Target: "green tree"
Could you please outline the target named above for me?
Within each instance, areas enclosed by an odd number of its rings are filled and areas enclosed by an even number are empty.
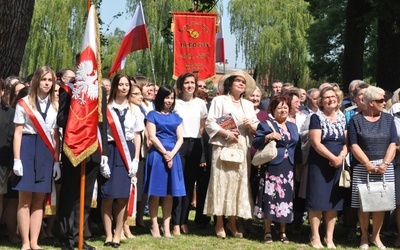
[[[287,81],[292,81],[296,86],[300,83],[304,84],[308,75],[308,70],[307,66],[308,56],[306,36],[306,31],[312,22],[312,18],[308,10],[308,4],[302,0],[284,0],[280,1],[266,0],[230,0],[228,8],[231,18],[231,32],[236,35],[237,40],[236,49],[236,57],[239,51],[243,52],[246,65],[247,68],[256,68],[259,75],[263,76],[267,75],[270,80],[277,78]]]
[[[82,38],[86,21],[87,11],[87,7],[86,3],[79,0],[63,1],[56,1],[36,0],[34,13],[33,15],[30,33],[22,63],[22,71],[26,74],[30,74],[38,67],[42,65],[50,65],[56,70],[63,68],[74,68],[75,64],[75,55],[81,51]]]

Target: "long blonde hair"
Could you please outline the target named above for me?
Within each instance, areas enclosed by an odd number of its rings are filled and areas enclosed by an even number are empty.
[[[38,110],[37,106],[36,105],[36,101],[39,93],[39,89],[41,80],[46,74],[51,73],[52,77],[52,86],[48,94],[49,98],[49,100],[54,109],[57,110],[57,106],[55,95],[55,89],[56,75],[53,69],[49,66],[40,66],[34,73],[31,82],[31,89],[28,95],[28,99],[29,103],[33,108],[34,110]]]

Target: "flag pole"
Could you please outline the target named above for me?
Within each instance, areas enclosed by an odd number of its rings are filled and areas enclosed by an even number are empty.
[[[83,250],[83,244],[84,238],[83,240],[84,232],[83,234],[84,228],[84,213],[85,207],[84,209],[85,199],[85,186],[86,178],[85,174],[86,170],[86,159],[85,159],[79,164],[81,165],[80,182],[80,192],[79,219],[79,225],[78,246],[78,250]],[[89,15],[91,4],[91,0],[87,0],[87,16]]]
[[[151,52],[151,50],[149,47],[149,54],[151,65],[153,76],[154,81],[155,85],[157,85],[156,80],[156,78],[154,66]]]

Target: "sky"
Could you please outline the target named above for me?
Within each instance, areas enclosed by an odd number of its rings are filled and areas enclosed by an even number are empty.
[[[114,31],[116,27],[121,28],[119,29],[124,30],[128,29],[129,21],[133,16],[127,14],[125,8],[126,0],[103,0],[100,15],[103,22],[104,22],[103,28],[104,30],[109,23],[110,25],[110,31]],[[240,69],[244,69],[245,67],[244,60],[243,62],[240,54],[237,62],[235,59],[235,48],[236,40],[234,35],[230,33],[230,27],[229,23],[230,18],[228,14],[227,7],[229,0],[222,0],[224,10],[223,21],[223,30],[225,45],[225,57],[228,61],[231,68]],[[122,16],[112,21],[114,15],[115,15],[119,12],[124,12]],[[150,17],[145,14],[144,12],[146,22]],[[150,44],[151,46],[151,39]]]

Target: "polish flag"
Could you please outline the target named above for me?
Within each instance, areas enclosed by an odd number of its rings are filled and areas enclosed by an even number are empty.
[[[115,73],[115,72],[124,68],[127,55],[131,52],[151,47],[150,46],[146,26],[143,11],[142,4],[143,3],[139,2],[139,6],[137,7],[133,17],[123,39],[120,47],[111,69],[109,73],[109,77],[112,77]]]
[[[99,114],[98,110],[99,104],[99,94],[97,54],[97,50],[98,46],[96,42],[97,38],[96,17],[95,7],[92,5],[89,12],[85,32],[83,38],[82,47],[76,72],[75,82],[72,88],[69,115],[64,134],[64,144],[63,149],[73,165],[76,166],[99,148],[98,132],[98,126]]]
[[[216,62],[225,62],[224,42],[224,39],[222,27],[222,18],[221,16],[219,23],[219,31],[216,35]]]

